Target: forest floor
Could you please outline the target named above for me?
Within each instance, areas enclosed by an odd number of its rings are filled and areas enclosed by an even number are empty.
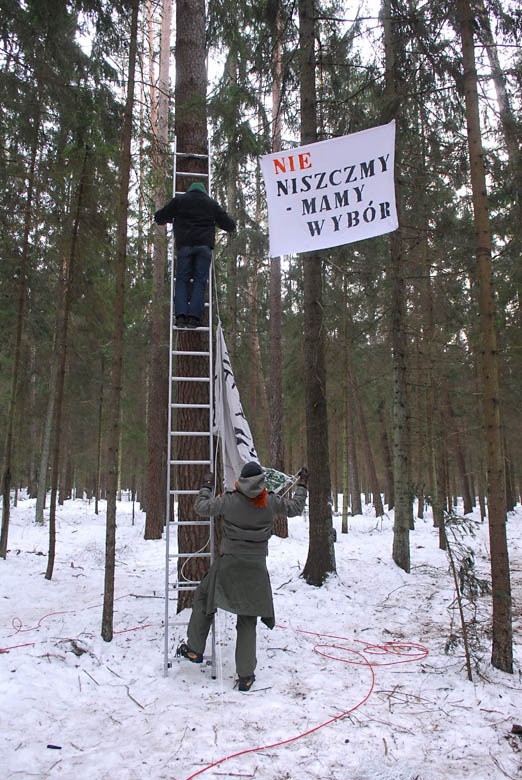
[[[509,515],[508,530],[512,582],[515,673],[505,674],[491,667],[491,596],[477,584],[478,596],[465,607],[473,653],[472,681],[468,681],[454,586],[446,553],[440,550],[429,510],[411,534],[411,573],[405,573],[392,562],[393,513],[376,520],[371,507],[350,520],[349,533],[341,534],[340,518],[335,517],[337,573],[320,588],[308,587],[300,576],[308,551],[308,518],[290,519],[288,539],[272,538],[268,560],[278,624],[272,632],[259,625],[257,679],[251,693],[243,694],[234,689],[235,616],[217,613],[217,678],[208,663],[198,666],[174,657],[168,677],[163,674],[164,620],[164,542],[143,540],[144,515],[125,501],[118,504],[117,557],[114,640],[107,644],[100,636],[104,579],[105,503],[96,517],[93,503],[73,499],[58,509],[56,562],[52,581],[45,580],[49,529],[34,524],[34,501],[26,499],[13,508],[7,560],[0,562],[0,751],[3,780],[38,778],[110,780],[188,780],[195,777],[276,780],[479,780],[522,777],[522,738],[512,728],[522,723],[522,507]],[[480,581],[490,579],[488,529],[476,516],[473,534],[461,540],[474,551],[475,573]],[[184,628],[172,630],[171,648],[184,638]]]

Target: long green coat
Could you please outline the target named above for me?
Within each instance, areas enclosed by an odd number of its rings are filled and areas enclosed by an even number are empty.
[[[226,492],[223,496],[213,497],[210,488],[202,487],[195,501],[195,511],[202,516],[223,516],[223,536],[220,556],[214,563],[199,587],[206,593],[206,613],[211,616],[218,607],[235,614],[259,616],[269,628],[274,628],[275,622],[271,585],[266,564],[266,555],[275,517],[280,516],[292,517],[302,514],[307,496],[307,488],[297,484],[293,498],[283,498],[271,492],[266,495],[264,506],[256,506],[252,500],[259,486],[259,476],[239,479],[237,490]]]

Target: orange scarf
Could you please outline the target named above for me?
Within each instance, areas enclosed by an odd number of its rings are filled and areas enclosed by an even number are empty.
[[[259,507],[265,507],[267,503],[267,496],[268,492],[266,486],[261,493],[256,496],[252,498],[247,496],[239,490],[238,484],[236,481],[235,486],[236,490],[246,497],[254,506]]]

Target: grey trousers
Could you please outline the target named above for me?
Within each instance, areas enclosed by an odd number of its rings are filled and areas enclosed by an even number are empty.
[[[236,630],[236,645],[235,654],[236,672],[238,676],[245,677],[253,674],[257,664],[256,651],[256,640],[257,616],[237,615]],[[204,653],[207,638],[212,624],[213,616],[206,613],[207,593],[207,577],[200,584],[196,591],[187,634],[187,643],[191,650],[198,653]]]

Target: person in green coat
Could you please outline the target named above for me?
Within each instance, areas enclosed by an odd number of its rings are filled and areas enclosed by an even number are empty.
[[[177,653],[194,663],[201,663],[213,617],[218,607],[237,615],[235,660],[238,679],[237,684],[240,691],[249,691],[255,679],[256,657],[256,633],[258,616],[271,630],[275,624],[275,619],[271,586],[266,563],[269,539],[272,534],[274,519],[279,516],[290,517],[302,515],[307,496],[308,470],[302,467],[292,498],[284,498],[266,490],[264,471],[256,461],[244,465],[234,490],[217,497],[213,496],[214,474],[208,473],[195,501],[195,511],[199,516],[223,516],[223,533],[219,556],[196,589],[186,642],[178,646]]]

